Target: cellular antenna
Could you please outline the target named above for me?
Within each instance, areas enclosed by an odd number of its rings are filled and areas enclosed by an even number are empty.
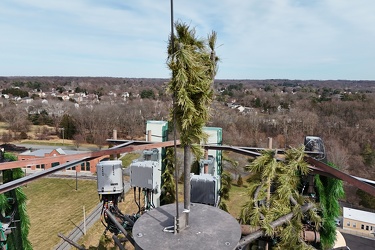
[[[178,202],[179,204],[178,193],[178,179],[177,158],[177,145],[176,140],[177,142],[176,121],[176,112],[174,107],[176,102],[176,95],[177,94],[173,93],[172,103],[173,109],[173,131],[174,151],[174,158],[175,174],[174,172],[175,178],[175,186],[176,192],[175,196],[176,214],[175,220],[174,231],[175,235],[178,231],[179,227],[179,207]],[[171,13],[171,53],[173,56],[174,52],[174,17],[173,0],[170,1]],[[174,74],[172,70],[172,79],[174,78]]]

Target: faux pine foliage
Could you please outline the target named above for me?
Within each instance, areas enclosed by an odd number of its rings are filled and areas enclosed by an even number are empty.
[[[167,148],[166,152],[166,156],[164,160],[165,165],[165,169],[162,175],[162,184],[161,205],[169,204],[175,202],[176,196],[175,184],[175,180],[174,173],[175,175],[174,156],[174,150],[171,148]]]
[[[230,199],[229,194],[231,187],[232,180],[231,173],[224,171],[221,176],[221,186],[220,193],[221,199],[219,204],[219,208],[227,212],[228,212],[228,208],[226,202],[224,201],[229,201]]]
[[[207,41],[197,37],[195,29],[184,23],[176,22],[175,27],[176,33],[173,39],[174,43],[172,49],[172,39],[170,39],[168,49],[168,57],[167,64],[172,73],[172,78],[167,87],[167,91],[173,95],[175,103],[172,110],[175,114],[176,126],[180,133],[180,140],[182,145],[189,147],[194,144],[198,144],[207,137],[202,130],[209,118],[209,107],[213,99],[213,90],[212,85],[216,71],[217,58],[214,51],[216,39],[216,33],[212,32]],[[192,147],[192,150],[199,160],[201,154],[201,149]]]
[[[8,235],[7,240],[7,250],[31,250],[32,246],[28,238],[29,231],[30,225],[30,221],[26,209],[26,202],[27,198],[22,189],[22,187],[19,187],[4,194],[0,194],[0,207],[2,211],[6,214],[11,214],[13,209],[16,209],[15,217],[14,217],[17,222],[15,224],[16,228],[12,229],[12,233]],[[4,183],[20,178],[24,176],[24,172],[19,168],[16,169],[6,170],[3,171],[4,179]],[[16,156],[6,153],[5,153],[5,159],[12,161],[16,161]],[[8,199],[13,199],[15,203],[13,206],[8,204]]]
[[[174,26],[177,34],[172,33],[168,45],[168,53],[167,64],[172,73],[172,77],[167,87],[167,91],[173,96],[173,106],[171,111],[175,128],[180,132],[180,142],[184,149],[184,180],[190,179],[191,163],[191,152],[195,155],[196,159],[200,159],[203,155],[202,149],[199,145],[202,141],[206,142],[207,136],[202,130],[209,118],[209,108],[213,98],[213,90],[212,85],[216,71],[216,66],[217,58],[213,50],[216,40],[216,34],[214,31],[207,41],[196,37],[195,29],[184,23],[177,22]],[[190,186],[188,181],[184,181],[184,208],[189,210],[190,192]]]
[[[316,208],[312,209],[305,213],[301,213],[301,207],[308,203],[315,203],[307,197],[302,196],[298,190],[302,176],[308,174],[309,170],[307,163],[304,160],[304,147],[287,149],[284,161],[277,161],[275,155],[275,151],[269,150],[264,151],[262,155],[256,159],[246,168],[252,175],[248,181],[248,200],[242,208],[240,216],[242,224],[248,224],[256,228],[261,228],[265,233],[269,240],[274,240],[276,249],[313,249],[311,246],[304,242],[301,233],[306,224],[304,223],[309,220],[314,230],[320,230],[321,219]],[[279,226],[275,227],[273,222],[286,215],[293,213],[292,218]]]
[[[344,193],[343,184],[341,180],[333,178],[322,176],[317,175],[315,178],[315,182],[318,194],[320,207],[321,207],[321,214],[324,219],[322,223],[321,236],[321,249],[329,249],[333,246],[336,239],[336,219],[340,214],[340,210],[339,199],[344,198]],[[332,167],[337,168],[334,164],[330,163],[328,164]]]

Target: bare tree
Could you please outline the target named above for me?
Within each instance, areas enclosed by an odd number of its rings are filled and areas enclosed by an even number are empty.
[[[85,142],[85,139],[83,135],[79,133],[78,133],[73,136],[74,142],[74,144],[77,150],[78,150],[81,145],[81,144]]]
[[[348,169],[348,162],[350,154],[346,148],[336,139],[332,139],[324,142],[326,145],[327,159],[339,168],[344,171]]]
[[[12,141],[12,134],[9,130],[8,132],[3,132],[1,138],[2,142],[6,143],[10,143],[8,142]]]
[[[49,129],[45,126],[41,127],[37,127],[35,131],[35,133],[36,139],[41,140],[48,140],[48,137],[50,133]]]
[[[22,132],[27,133],[30,129],[31,122],[27,120],[27,113],[25,110],[12,105],[13,106],[7,106],[7,107],[3,109],[2,118],[6,121],[8,125],[8,129],[14,132],[20,133]]]

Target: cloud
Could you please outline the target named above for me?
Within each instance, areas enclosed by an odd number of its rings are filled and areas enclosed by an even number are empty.
[[[218,78],[327,78],[374,79],[375,75],[368,69],[374,66],[375,53],[373,46],[375,35],[375,17],[372,12],[375,7],[375,2],[371,0],[343,1],[337,0],[252,0],[246,1],[238,0],[204,1],[193,0],[189,1],[174,1],[174,17],[196,28],[197,34],[204,38],[213,30],[218,32],[218,44],[217,53],[222,58]],[[52,1],[36,0],[2,0],[0,4],[0,29],[2,33],[0,40],[0,75],[21,74],[53,75],[66,74],[100,75],[132,77],[170,77],[165,65],[167,40],[170,30],[170,2],[144,0],[132,1],[108,0],[56,0]]]
[[[106,63],[111,60],[118,63],[122,61],[147,61],[151,58],[158,59],[165,55],[166,43],[169,31],[167,25],[162,26],[162,19],[154,14],[150,8],[136,9],[119,8],[112,3],[105,5],[88,1],[16,1],[16,4],[5,4],[2,8],[2,13],[11,16],[12,22],[3,22],[2,29],[5,38],[0,44],[4,50],[3,56],[22,58],[38,60],[39,57],[44,57],[54,63],[65,61],[69,55],[72,61],[80,60],[84,62],[88,58],[92,60],[101,60]],[[159,63],[163,64],[166,59],[162,59]],[[157,38],[161,42],[155,43]],[[166,23],[169,18],[164,18]],[[93,69],[94,73],[99,69]],[[155,5],[156,9],[160,8]]]

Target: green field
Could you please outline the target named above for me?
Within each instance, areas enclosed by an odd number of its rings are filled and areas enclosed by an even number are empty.
[[[31,242],[34,250],[40,250],[53,249],[54,246],[59,243],[61,239],[56,235],[60,232],[66,235],[77,225],[83,220],[83,205],[87,215],[99,202],[97,191],[97,185],[96,181],[88,180],[78,180],[78,190],[76,191],[76,183],[75,179],[42,178],[42,179],[29,183],[24,189],[28,199],[27,206],[27,211],[30,218],[31,226],[29,236]]]
[[[244,205],[248,198],[247,196],[247,192],[246,185],[242,187],[237,186],[236,184],[232,184],[232,186],[229,194],[230,196],[230,200],[228,201],[223,201],[227,204],[229,212],[233,217],[238,218],[243,205]]]
[[[140,153],[136,153],[132,152],[133,153],[128,153],[123,157],[121,159],[123,167],[127,168],[132,162],[132,161],[137,159],[141,157],[141,154]]]

